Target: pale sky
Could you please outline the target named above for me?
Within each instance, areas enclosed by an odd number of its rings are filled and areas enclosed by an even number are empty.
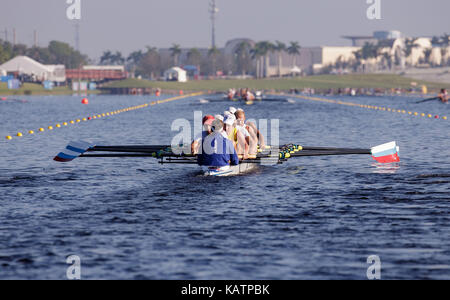
[[[240,37],[250,38],[257,41],[262,40],[298,41],[302,46],[339,45],[350,45],[350,41],[342,39],[341,35],[370,35],[377,30],[398,30],[409,36],[427,36],[440,35],[446,32],[450,33],[450,0],[381,0],[381,12],[382,20],[368,20],[366,14],[368,5],[365,0],[217,0],[219,11],[217,22],[217,45],[222,48],[227,40]],[[96,60],[104,50],[120,50],[126,55],[132,51],[142,49],[149,45],[156,47],[168,47],[175,42],[185,47],[209,47],[211,43],[211,28],[207,0],[81,0],[82,13],[81,26],[81,51]],[[75,37],[74,21],[69,21],[66,16],[67,0],[0,0],[0,37],[5,38],[4,30],[9,29],[8,38],[12,41],[12,29],[16,28],[18,42],[33,45],[33,31],[37,29],[40,46],[46,46],[50,40],[61,40],[74,45]]]

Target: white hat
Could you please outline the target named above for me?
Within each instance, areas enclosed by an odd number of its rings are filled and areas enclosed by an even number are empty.
[[[219,114],[214,116],[215,118],[216,119],[220,119],[218,120],[224,121],[224,117],[222,115]]]
[[[230,107],[229,109],[229,113],[230,112],[233,114],[237,111],[236,108],[232,107]]]
[[[226,117],[224,121],[224,124],[232,126],[235,123],[236,119],[234,116],[235,115],[230,115]]]
[[[229,111],[225,111],[224,114],[225,117],[233,114]]]
[[[241,108],[238,108],[236,111],[236,112],[239,111],[245,111]]]

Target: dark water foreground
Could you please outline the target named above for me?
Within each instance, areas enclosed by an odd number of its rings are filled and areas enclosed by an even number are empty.
[[[168,144],[173,136],[169,125],[177,118],[193,119],[193,111],[202,110],[206,113],[223,112],[230,104],[222,102],[201,104],[198,98],[169,103],[116,116],[9,141],[3,140],[4,136],[99,113],[148,102],[152,98],[91,96],[89,106],[81,106],[79,97],[30,97],[28,103],[0,103],[0,275],[0,279],[66,279],[67,256],[79,255],[84,279],[366,279],[367,257],[375,254],[381,258],[383,279],[450,279],[450,145],[449,121],[428,119],[337,105],[298,100],[294,103],[259,103],[246,107],[249,116],[255,118],[280,118],[282,141],[318,146],[369,147],[394,140],[401,146],[402,161],[399,165],[381,167],[367,157],[300,158],[279,166],[261,168],[257,173],[229,178],[205,178],[196,176],[196,167],[161,166],[151,159],[80,159],[68,164],[57,164],[50,159],[71,140],[89,139],[97,144]],[[450,116],[450,107],[432,103],[416,106],[407,98],[340,98],[346,101],[384,105],[435,114],[445,112]]]

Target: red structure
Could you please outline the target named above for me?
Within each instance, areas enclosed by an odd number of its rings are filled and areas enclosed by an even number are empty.
[[[66,80],[82,80],[97,81],[120,80],[128,78],[128,72],[126,72],[115,70],[94,70],[72,69],[66,69]]]

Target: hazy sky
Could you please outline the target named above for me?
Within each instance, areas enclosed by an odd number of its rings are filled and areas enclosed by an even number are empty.
[[[397,29],[410,36],[426,36],[439,35],[450,31],[450,0],[381,0],[382,20],[369,21],[366,16],[367,0],[217,0],[219,10],[217,25],[217,44],[222,47],[228,39],[246,37],[256,40],[266,40],[297,41],[303,46],[338,45],[350,45],[349,41],[342,39],[341,35],[371,35],[374,30]],[[158,47],[167,47],[174,43],[178,43],[185,47],[208,47],[211,42],[210,23],[207,0],[81,0],[82,6],[81,35],[81,51],[97,59],[105,49],[119,50],[127,54],[133,50],[143,49],[147,45]],[[44,46],[51,40],[60,40],[74,44],[75,29],[73,21],[69,21],[66,16],[67,0],[0,0],[0,37],[4,38],[4,30],[9,29],[9,40],[12,40],[12,28],[16,28],[18,43],[33,44],[33,31],[37,29],[40,46]]]

